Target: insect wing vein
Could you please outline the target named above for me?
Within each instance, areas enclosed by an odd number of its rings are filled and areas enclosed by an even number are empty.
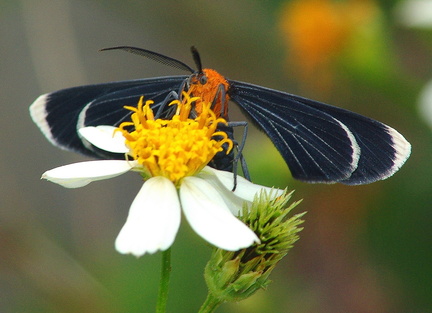
[[[294,95],[255,85],[235,81],[231,81],[230,96],[257,125],[265,131],[272,140],[288,164],[294,177],[309,182],[339,182],[351,185],[364,184],[387,178],[395,173],[403,164],[410,155],[411,147],[402,135],[392,128],[382,123],[353,112]],[[301,151],[291,135],[293,125],[295,125],[295,137],[306,143],[306,148],[310,156]],[[266,107],[266,113],[260,116],[257,112],[262,111],[262,107]],[[311,156],[318,166],[311,164]],[[301,167],[296,160],[306,164]],[[286,145],[292,145],[291,149],[287,149]],[[312,146],[317,145],[314,153]],[[328,118],[333,118],[333,124]],[[286,140],[281,140],[281,135]],[[302,167],[305,171],[301,172]]]
[[[236,81],[231,83],[230,95],[232,100],[237,103],[249,118],[269,136],[286,161],[294,177],[307,182],[336,182],[349,178],[356,168],[359,159],[360,149],[350,129],[337,119],[327,113],[314,108],[294,99],[286,98],[287,94],[262,87]]]
[[[411,145],[398,131],[385,124],[359,114],[340,108],[292,95],[293,98],[301,99],[305,104],[320,110],[322,110],[333,116],[349,127],[361,149],[361,153],[357,169],[353,173],[349,178],[340,182],[345,184],[352,185],[367,184],[390,177],[403,165],[408,158],[411,152]]]

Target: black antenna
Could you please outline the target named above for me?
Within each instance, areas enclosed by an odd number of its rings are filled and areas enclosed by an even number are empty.
[[[102,49],[99,51],[118,50],[123,50],[135,54],[149,58],[163,64],[179,69],[188,71],[192,73],[196,71],[184,63],[178,60],[152,51],[140,48],[128,46],[117,46],[115,47],[111,47]]]
[[[198,70],[198,73],[202,73],[202,65],[200,56],[198,51],[193,45],[191,48],[192,55]]]

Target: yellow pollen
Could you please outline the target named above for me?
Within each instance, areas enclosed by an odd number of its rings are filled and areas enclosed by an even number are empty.
[[[142,96],[137,107],[124,106],[125,108],[133,112],[131,116],[131,122],[123,122],[117,130],[122,133],[130,150],[129,154],[143,167],[143,171],[146,175],[155,176],[163,176],[171,180],[177,185],[182,178],[192,175],[198,172],[212,160],[216,153],[223,150],[222,145],[228,143],[227,155],[234,145],[225,132],[216,130],[219,123],[227,123],[225,119],[217,117],[211,109],[211,103],[202,103],[203,107],[201,114],[193,120],[189,118],[192,107],[195,101],[200,100],[200,97],[192,97],[187,93],[183,93],[183,100],[173,100],[169,105],[177,105],[176,114],[170,119],[155,119],[151,107],[153,100],[144,101]],[[215,140],[215,135],[222,139]]]

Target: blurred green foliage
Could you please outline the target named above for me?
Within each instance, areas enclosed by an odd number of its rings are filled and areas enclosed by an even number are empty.
[[[268,289],[239,304],[223,305],[218,312],[432,312],[432,230],[431,131],[417,111],[419,93],[432,76],[432,29],[412,29],[400,24],[394,14],[395,1],[367,2],[372,10],[357,21],[331,54],[325,52],[309,76],[300,65],[309,63],[293,54],[293,41],[287,42],[280,24],[287,1],[121,1],[22,0],[0,2],[1,63],[0,67],[1,141],[0,168],[2,180],[0,200],[0,289],[0,312],[153,312],[156,301],[160,262],[160,254],[137,258],[120,255],[114,250],[114,240],[126,217],[129,206],[141,183],[138,176],[128,175],[106,182],[94,183],[83,189],[67,190],[38,180],[46,169],[84,159],[52,147],[43,137],[30,120],[27,107],[40,94],[76,85],[183,73],[132,55],[117,53],[98,53],[98,49],[118,45],[133,45],[161,52],[193,65],[188,49],[193,44],[199,48],[204,66],[213,68],[228,77],[298,94],[337,105],[380,120],[398,129],[413,144],[413,153],[405,166],[390,179],[367,186],[309,185],[293,181],[281,157],[264,136],[251,129],[245,151],[253,180],[257,183],[295,189],[294,199],[305,198],[297,210],[308,211],[300,240],[270,278],[274,280]],[[207,296],[202,272],[212,249],[184,223],[172,249],[173,267],[168,312],[195,312]],[[355,1],[322,0],[331,5],[345,3],[341,14],[356,16]],[[232,120],[244,120],[237,108],[231,106]],[[303,38],[313,42],[324,34],[317,33]],[[307,10],[303,19],[310,20]]]

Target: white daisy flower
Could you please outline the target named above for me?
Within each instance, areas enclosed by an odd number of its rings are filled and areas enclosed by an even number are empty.
[[[191,104],[198,98],[190,98],[186,93],[181,101],[173,101],[178,106],[177,112],[171,120],[154,119],[150,105],[154,102],[141,99],[137,108],[126,107],[134,112],[131,117],[133,122],[125,122],[118,128],[109,126],[86,127],[79,130],[80,134],[92,144],[103,150],[127,155],[125,160],[105,160],[82,162],[59,167],[44,173],[43,178],[68,188],[82,187],[93,181],[111,178],[132,170],[140,172],[146,180],[132,203],[126,222],[115,241],[115,248],[122,254],[132,254],[138,257],[145,254],[168,249],[172,244],[179,229],[182,212],[196,233],[213,245],[224,250],[235,251],[259,242],[255,233],[236,217],[240,212],[245,201],[251,203],[256,193],[269,188],[254,184],[238,175],[236,190],[231,192],[233,185],[233,174],[206,166],[216,153],[223,150],[221,145],[228,144],[228,152],[233,144],[225,133],[216,130],[218,123],[227,123],[224,119],[216,117],[209,104],[203,104],[202,111],[196,119],[189,119]],[[272,193],[276,197],[281,194],[281,190]],[[125,130],[132,125],[133,131]],[[212,137],[223,138],[218,141]]]

